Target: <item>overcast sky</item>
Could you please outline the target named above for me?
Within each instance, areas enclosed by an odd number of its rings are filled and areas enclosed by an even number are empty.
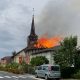
[[[31,21],[33,12],[32,10],[34,7],[35,11],[35,22],[36,32],[38,35],[42,35],[48,32],[49,36],[60,35],[64,36],[65,35],[80,35],[80,4],[80,0],[0,0],[0,57],[2,57],[7,55],[11,55],[11,54],[14,50],[17,51],[18,51],[26,47],[27,45],[27,36],[29,35],[31,26]]]
[[[18,51],[26,47],[27,45],[27,37],[29,34],[31,26],[31,22],[33,11],[32,11],[34,7],[35,9],[35,14],[36,16],[40,14],[42,9],[43,9],[43,8],[47,3],[48,0],[42,0],[44,1],[40,0],[0,0],[0,57],[6,56],[7,55],[11,55],[11,54],[14,50]]]

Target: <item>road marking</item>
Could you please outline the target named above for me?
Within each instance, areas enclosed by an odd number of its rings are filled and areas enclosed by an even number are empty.
[[[0,76],[0,78],[4,78],[5,77]]]
[[[38,80],[46,80],[44,79],[39,78],[35,78],[35,76],[30,75],[32,76],[21,75],[19,76],[0,76],[0,79],[5,78],[15,78],[16,80],[20,78],[21,78],[25,79],[30,78]]]
[[[11,77],[15,78],[19,78],[20,77],[14,76]]]
[[[12,78],[9,76],[3,76],[6,78]]]

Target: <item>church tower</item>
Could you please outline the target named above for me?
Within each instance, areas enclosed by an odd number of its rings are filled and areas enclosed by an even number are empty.
[[[28,42],[27,48],[28,47],[29,48],[33,48],[34,46],[35,43],[36,45],[38,38],[38,37],[35,32],[35,28],[34,21],[34,16],[33,14],[32,21],[30,34],[28,37],[27,43]]]

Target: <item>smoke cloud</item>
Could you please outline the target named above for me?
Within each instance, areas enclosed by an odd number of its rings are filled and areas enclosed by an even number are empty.
[[[49,36],[59,35],[63,36],[67,36],[74,35],[72,36],[76,35],[80,37],[80,0],[51,0],[45,7],[40,15],[37,17],[36,22],[36,27],[37,25],[36,29],[37,33],[41,35],[45,33],[48,33]]]

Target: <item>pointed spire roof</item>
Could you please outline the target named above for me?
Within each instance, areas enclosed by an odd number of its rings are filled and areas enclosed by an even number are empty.
[[[34,44],[36,44],[38,39],[38,37],[35,32],[35,28],[34,21],[34,13],[33,13],[31,26],[30,35],[29,35],[27,40],[28,42],[27,48],[28,47],[29,48],[34,47]],[[33,10],[34,12],[34,9]]]
[[[32,19],[31,30],[30,35],[35,35],[35,30],[34,19],[34,13]]]

